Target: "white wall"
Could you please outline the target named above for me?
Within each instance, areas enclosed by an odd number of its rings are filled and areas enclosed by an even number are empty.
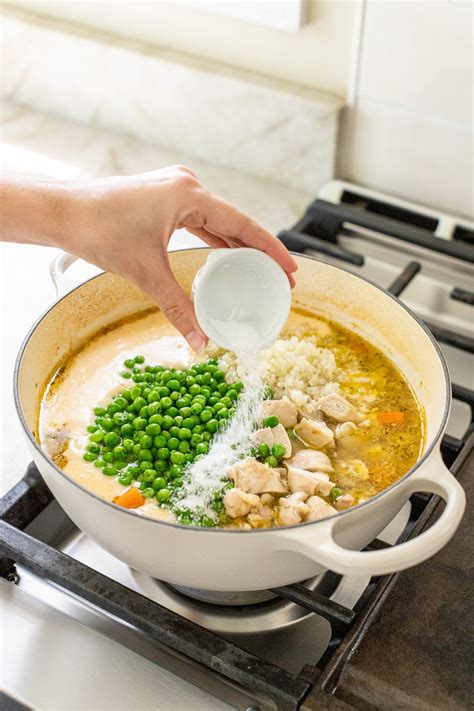
[[[352,104],[345,112],[338,172],[341,177],[468,217],[473,216],[473,53],[472,4],[465,0],[432,0],[405,2],[383,2],[367,0],[361,28],[360,60],[353,87],[354,93]]]
[[[308,0],[308,23],[297,33],[263,27],[240,20],[207,13],[165,0],[150,2],[132,1],[105,2],[66,0],[12,0],[9,4],[70,21],[159,47],[168,48],[257,73],[345,96],[349,69],[354,11],[357,4],[356,0]],[[251,2],[261,2],[265,0],[247,0]]]

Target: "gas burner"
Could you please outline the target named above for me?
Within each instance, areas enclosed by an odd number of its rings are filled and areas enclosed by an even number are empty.
[[[244,592],[219,592],[173,586],[131,568],[130,573],[137,589],[148,598],[183,616],[209,630],[220,634],[241,636],[258,634],[264,632],[280,630],[300,622],[313,613],[310,609],[303,607],[288,599],[283,599],[273,592],[268,590]],[[339,577],[322,574],[300,584],[307,590],[330,596],[338,588]]]

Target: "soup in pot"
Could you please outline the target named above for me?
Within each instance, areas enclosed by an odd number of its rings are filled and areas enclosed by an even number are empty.
[[[233,353],[209,346],[204,355],[197,357],[160,312],[153,309],[103,330],[64,362],[45,388],[39,414],[39,440],[46,453],[67,475],[100,497],[135,510],[137,514],[189,525],[246,529],[292,525],[333,515],[372,497],[399,479],[415,464],[423,449],[423,413],[407,381],[386,355],[358,335],[317,315],[294,310],[274,346],[243,361]]]

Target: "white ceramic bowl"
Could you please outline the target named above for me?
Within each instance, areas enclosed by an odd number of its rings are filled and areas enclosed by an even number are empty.
[[[272,345],[277,338],[288,317],[291,305],[291,291],[288,279],[285,273],[275,261],[263,252],[252,248],[240,248],[238,249],[219,249],[212,252],[194,279],[192,291],[196,315],[199,325],[207,336],[218,345],[226,349],[235,350],[236,340],[236,333],[229,329],[229,324],[243,325],[251,327],[257,338],[252,344],[257,348],[266,348]]]

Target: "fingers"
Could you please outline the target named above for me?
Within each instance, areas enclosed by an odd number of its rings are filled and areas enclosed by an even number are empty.
[[[153,281],[146,279],[141,285],[156,303],[167,318],[185,338],[191,348],[198,353],[204,349],[208,340],[206,336],[200,328],[197,321],[192,303],[179,286],[171,270],[166,252],[162,255],[153,257],[153,263],[161,262],[161,268],[152,274]]]
[[[265,252],[278,263],[287,274],[295,272],[298,268],[296,262],[282,243],[274,236],[247,216],[222,199],[212,193],[207,193],[205,199],[205,208],[206,216],[205,229],[214,234],[224,239],[229,238],[238,240],[242,245],[259,249]]]

